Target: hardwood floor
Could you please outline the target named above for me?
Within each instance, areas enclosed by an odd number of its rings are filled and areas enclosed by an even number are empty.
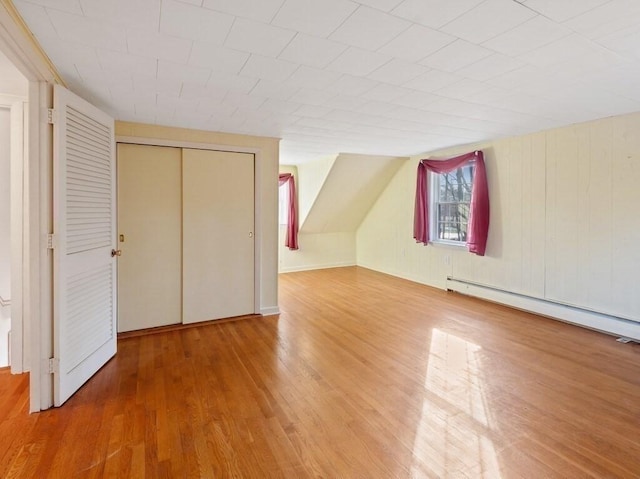
[[[28,416],[28,377],[0,373],[0,477],[54,478],[91,477],[402,478],[640,478],[640,345],[617,343],[613,337],[355,267],[280,275],[280,317],[255,318],[120,340],[118,354],[62,408]]]

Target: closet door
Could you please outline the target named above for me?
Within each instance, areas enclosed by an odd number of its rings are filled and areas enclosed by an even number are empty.
[[[183,324],[255,313],[254,312],[254,158],[253,154],[187,149],[183,149]]]
[[[181,254],[182,250],[181,237],[181,149],[177,148],[126,144],[118,144],[118,247],[121,251],[118,267],[118,331],[122,332],[180,323],[182,315]]]

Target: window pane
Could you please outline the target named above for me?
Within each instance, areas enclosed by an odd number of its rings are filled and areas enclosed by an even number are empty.
[[[279,224],[287,226],[288,222],[288,213],[289,191],[289,186],[287,182],[279,187]]]
[[[435,214],[431,216],[436,223],[434,228],[437,238],[441,240],[466,242],[467,236],[467,227],[469,219],[470,206],[474,167],[473,162],[449,173],[437,175],[436,201],[433,206]]]

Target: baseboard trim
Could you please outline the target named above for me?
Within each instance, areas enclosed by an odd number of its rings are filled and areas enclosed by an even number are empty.
[[[261,318],[262,314],[250,314],[252,315],[247,315],[200,322],[185,324],[181,323],[132,331],[120,332],[116,335],[118,340],[136,337],[156,334],[181,330],[218,324],[229,322],[241,321],[241,320]]]
[[[453,279],[448,279],[446,283],[448,290],[498,303],[537,314],[613,335],[631,338],[635,340],[640,340],[640,322],[617,317],[532,297],[509,292],[485,286]]]
[[[279,269],[279,273],[299,272],[304,271],[308,271],[322,269],[326,269],[343,267],[356,266],[356,262],[346,262],[342,263],[334,263],[315,265],[308,265],[292,267],[286,267]]]
[[[280,314],[280,312],[279,307],[275,306],[276,307],[271,307],[261,308],[261,315],[264,316],[271,316]]]

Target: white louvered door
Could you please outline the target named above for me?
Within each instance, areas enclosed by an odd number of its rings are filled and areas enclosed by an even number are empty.
[[[116,353],[116,260],[110,252],[116,248],[115,160],[114,122],[112,118],[57,84],[54,89],[54,308],[54,406],[60,406]]]

